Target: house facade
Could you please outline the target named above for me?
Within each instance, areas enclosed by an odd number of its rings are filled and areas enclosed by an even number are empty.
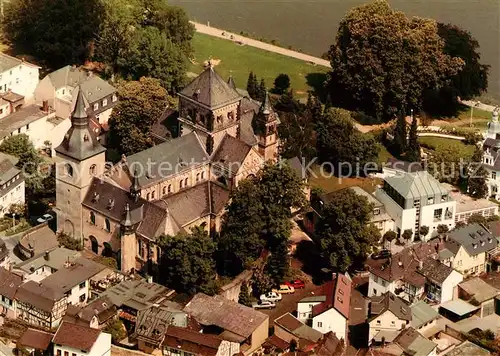
[[[398,235],[402,234],[406,230],[411,230],[414,238],[421,226],[428,226],[430,233],[426,236],[429,238],[437,234],[437,226],[442,225],[446,225],[450,230],[455,226],[455,220],[456,202],[450,197],[450,192],[435,179],[432,175],[425,171],[418,171],[413,173],[401,172],[392,176],[385,177],[383,187],[378,189],[375,194],[377,199],[385,206],[387,213],[391,216],[394,221],[394,228]]]
[[[409,305],[403,300],[392,293],[388,292],[381,296],[376,296],[371,298],[370,309],[370,317],[368,321],[369,325],[369,343],[376,342],[392,342],[402,330],[408,327],[412,319],[412,315]]]
[[[2,267],[0,270],[0,314],[9,318],[16,318],[17,314],[17,303],[15,297],[17,290],[23,281],[21,277]]]
[[[0,78],[0,93],[4,93],[10,91],[24,97],[27,101],[31,101],[34,95],[35,89],[39,81],[39,71],[40,67],[17,58],[8,55],[4,53],[0,53]]]
[[[15,157],[4,153],[0,153],[0,217],[9,212],[10,207],[15,204],[19,204],[24,205],[25,201],[25,182],[24,177],[21,172],[16,166],[19,160]]]
[[[63,322],[59,327],[53,338],[53,356],[111,356],[111,334],[105,333],[97,329],[91,328],[86,326]]]

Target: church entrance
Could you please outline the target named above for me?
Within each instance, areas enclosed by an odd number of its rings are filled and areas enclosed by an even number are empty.
[[[91,250],[96,254],[98,254],[98,242],[94,235],[93,237],[92,234],[89,238],[91,242]]]
[[[102,256],[107,257],[113,257],[113,252],[112,248],[110,244],[106,242],[103,243],[104,247],[104,248],[102,252]]]

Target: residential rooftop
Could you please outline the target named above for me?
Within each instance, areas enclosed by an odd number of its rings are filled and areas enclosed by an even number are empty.
[[[458,286],[470,296],[479,303],[482,303],[486,301],[494,298],[500,294],[500,291],[487,283],[478,277],[470,279],[459,284]]]
[[[395,316],[402,320],[411,321],[412,317],[411,310],[408,304],[402,299],[396,296],[392,292],[387,292],[380,296],[375,296],[371,297],[371,309],[372,319],[388,311],[392,312]]]
[[[456,315],[461,316],[466,315],[477,310],[479,308],[465,301],[460,299],[456,299],[456,300],[449,301],[444,303],[440,305],[440,308],[442,308],[452,312]]]
[[[426,356],[430,355],[433,350],[438,346],[433,342],[423,336],[417,331],[412,327],[408,327],[402,331],[394,341],[397,344],[404,350],[405,354],[416,356]]]
[[[464,341],[464,342],[459,345],[458,345],[450,351],[445,354],[448,356],[472,356],[470,355],[479,356],[487,356],[492,354],[487,350],[469,341]]]
[[[15,67],[22,64],[26,64],[33,67],[39,67],[35,65],[24,61],[23,59],[19,59],[11,56],[4,53],[0,52],[0,72],[2,73]]]
[[[102,332],[98,329],[91,328],[87,326],[78,325],[63,321],[59,327],[53,339],[54,344],[56,344],[68,347],[79,350],[81,350],[86,353],[90,351],[101,333]]]
[[[410,307],[412,316],[411,326],[418,329],[426,324],[431,322],[439,317],[439,313],[433,308],[428,304],[422,300],[417,302]]]
[[[45,252],[40,253],[31,258],[16,265],[14,269],[19,269],[29,274],[37,270],[43,266],[47,266],[54,270],[59,270],[66,264],[64,263],[73,262],[81,256],[80,252],[72,250],[62,247],[57,247],[52,249]]]
[[[405,199],[420,199],[424,197],[433,197],[437,195],[440,196],[448,195],[449,191],[439,183],[439,181],[426,171],[419,171],[411,173],[407,173],[402,171],[396,175],[384,178],[385,183],[389,185]]]
[[[470,224],[465,226],[455,229],[448,233],[449,239],[454,241],[465,249],[469,255],[474,256],[493,249],[497,247],[498,241],[485,226],[478,224]],[[461,247],[456,245],[454,247],[457,251],[450,250],[455,253],[459,250],[457,248]]]
[[[476,199],[465,194],[462,194],[458,189],[447,183],[440,183],[449,190],[451,198],[456,201],[456,213],[470,212],[473,213],[477,211],[489,208],[494,208],[498,209],[498,205],[495,203],[487,199]]]
[[[19,129],[28,125],[33,122],[53,114],[53,110],[52,112],[49,108],[49,112],[44,111],[39,105],[34,104],[22,108],[15,112],[5,117],[0,120],[0,139],[10,135],[13,132]]]
[[[29,348],[37,350],[41,350],[46,351],[52,341],[54,335],[50,333],[34,329],[28,328],[21,336],[18,342],[19,345],[25,348]]]
[[[298,320],[290,313],[286,313],[274,321],[275,325],[277,325],[300,339],[304,339],[314,343],[321,339],[323,336],[323,334]]]

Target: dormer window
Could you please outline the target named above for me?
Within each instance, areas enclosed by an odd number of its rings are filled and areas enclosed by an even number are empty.
[[[94,110],[98,110],[99,106],[98,102],[97,104],[96,102],[93,107]]]
[[[473,243],[472,245],[474,249],[477,249],[477,245],[478,247],[477,243]]]
[[[115,94],[113,94],[112,98],[112,102],[116,102],[117,100],[117,95]]]
[[[100,195],[96,192],[95,191],[92,199],[93,204],[94,203],[97,203],[99,201]]]
[[[112,198],[108,200],[107,210],[108,208],[108,210],[112,210],[113,209],[115,204],[115,200]]]
[[[373,215],[379,215],[380,213],[380,209],[379,208],[375,208],[373,211]]]
[[[85,141],[83,142],[88,142],[89,141],[89,137],[88,134],[84,134],[83,140]]]

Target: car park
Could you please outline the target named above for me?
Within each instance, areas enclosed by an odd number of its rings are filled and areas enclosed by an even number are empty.
[[[54,217],[50,214],[44,214],[44,215],[40,217],[36,220],[37,222],[37,223],[41,224],[49,221],[53,219]]]
[[[261,295],[260,298],[261,301],[267,301],[274,302],[279,301],[282,299],[282,295],[273,291]]]
[[[279,289],[274,289],[271,291],[277,293],[282,294],[292,294],[295,292],[295,288],[293,286],[285,285],[287,284],[283,284],[279,286]]]
[[[271,309],[276,307],[276,304],[270,301],[266,300],[262,301],[262,300],[252,304],[252,307],[255,309]]]
[[[305,282],[299,279],[296,279],[296,280],[285,282],[284,284],[295,289],[300,289],[305,288]]]

